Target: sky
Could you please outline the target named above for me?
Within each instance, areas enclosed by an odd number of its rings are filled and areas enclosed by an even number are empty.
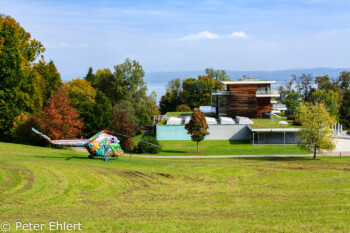
[[[73,78],[72,75],[84,76],[90,66],[95,70],[102,68],[111,68],[115,65],[123,63],[126,58],[135,59],[140,63],[146,72],[157,71],[187,71],[203,70],[208,66],[216,69],[252,71],[254,70],[280,70],[296,68],[314,68],[318,67],[343,68],[350,68],[350,0],[233,0],[229,1],[211,0],[202,1],[198,0],[188,1],[177,0],[169,1],[136,1],[132,0],[124,1],[104,0],[100,1],[80,0],[0,0],[0,13],[9,15],[16,19],[25,30],[31,33],[32,37],[42,42],[46,49],[44,55],[46,60],[53,60],[64,79]]]

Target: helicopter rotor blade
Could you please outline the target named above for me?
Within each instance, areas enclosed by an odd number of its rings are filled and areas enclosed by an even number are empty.
[[[130,138],[136,140],[149,144],[157,147],[161,147],[159,145],[153,144],[139,139],[132,137],[126,135],[111,131],[107,131],[105,132],[109,132],[109,133],[118,135]]]

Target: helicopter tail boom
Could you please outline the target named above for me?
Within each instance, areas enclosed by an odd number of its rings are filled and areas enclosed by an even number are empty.
[[[52,142],[52,140],[50,139],[51,138],[46,135],[40,132],[34,128],[32,128],[32,131],[45,139],[50,142]]]
[[[56,145],[66,146],[75,147],[82,147],[86,145],[89,141],[88,139],[82,139],[64,140],[52,140],[46,135],[40,132],[34,128],[32,128],[33,133],[34,132],[45,139],[50,143]]]

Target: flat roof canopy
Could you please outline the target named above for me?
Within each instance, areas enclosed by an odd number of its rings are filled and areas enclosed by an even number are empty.
[[[272,84],[276,83],[276,81],[272,81],[266,80],[267,81],[259,80],[254,80],[250,81],[246,80],[241,80],[243,81],[222,81],[221,83],[225,85],[234,84]]]
[[[249,129],[253,132],[297,132],[301,130],[300,128],[271,128],[257,129],[253,129],[249,127]]]

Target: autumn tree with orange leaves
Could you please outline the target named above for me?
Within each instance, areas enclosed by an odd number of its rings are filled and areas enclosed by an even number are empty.
[[[68,95],[67,90],[63,89],[53,93],[52,97],[48,101],[47,105],[43,108],[43,127],[47,133],[50,138],[58,140],[59,139],[70,139],[75,138],[80,135],[84,124],[82,119],[78,119],[78,110],[74,109],[72,105],[68,99]]]
[[[208,127],[208,125],[206,121],[204,113],[198,109],[196,110],[194,110],[194,111],[189,122],[185,125],[185,129],[189,130],[188,131],[187,133],[192,135],[191,136],[192,141],[197,142],[197,153],[198,155],[199,151],[198,143],[202,141],[206,135],[209,135],[209,132],[207,131]]]

